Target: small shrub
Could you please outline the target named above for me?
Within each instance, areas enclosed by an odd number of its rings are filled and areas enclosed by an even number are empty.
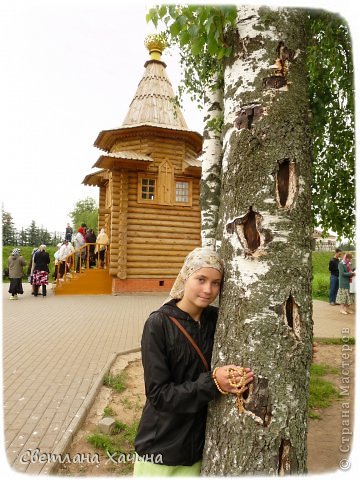
[[[114,375],[109,374],[104,377],[103,383],[104,385],[114,389],[116,391],[120,393],[125,390],[126,387],[125,382],[125,375],[122,371],[121,373]]]
[[[122,431],[126,430],[128,428],[127,425],[122,422],[116,419],[114,428],[113,433],[116,434],[120,433]]]
[[[107,406],[104,408],[103,415],[105,417],[112,417],[116,416],[116,413],[111,407]]]

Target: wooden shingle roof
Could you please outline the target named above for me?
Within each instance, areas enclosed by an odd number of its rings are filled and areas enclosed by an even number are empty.
[[[131,167],[139,166],[147,168],[148,165],[154,161],[149,155],[143,154],[133,151],[119,151],[117,152],[109,153],[105,155],[100,156],[99,158],[93,166],[94,167],[99,167],[107,169],[112,169],[116,167],[124,167],[129,166],[129,161]]]
[[[166,72],[166,65],[162,61],[150,60],[145,64],[146,69],[138,87],[122,126],[134,126],[148,124],[154,126],[184,130],[188,130],[187,124],[179,107],[174,103],[175,95],[170,81]]]
[[[160,46],[156,39],[150,41],[146,40],[145,44],[149,50],[150,58],[145,64],[145,71],[134,96],[126,116],[121,127],[114,129],[101,131],[95,141],[94,145],[99,148],[109,152],[117,139],[141,135],[158,130],[160,135],[185,139],[194,146],[196,151],[200,153],[202,144],[202,136],[197,132],[189,130],[183,115],[180,109],[175,102],[175,95],[170,81],[166,71],[166,65],[161,59],[161,55],[164,45]]]
[[[109,173],[108,170],[102,169],[87,175],[85,177],[82,182],[82,184],[89,186],[100,186],[107,182],[109,177]]]

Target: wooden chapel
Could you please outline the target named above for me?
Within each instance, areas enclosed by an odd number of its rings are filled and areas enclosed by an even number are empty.
[[[149,35],[145,42],[151,57],[145,64],[145,70],[122,126],[112,130],[100,131],[94,145],[104,151],[93,167],[100,169],[84,177],[83,184],[99,187],[99,229],[104,228],[110,239],[108,274],[112,277],[112,293],[131,292],[169,292],[187,253],[201,244],[200,231],[201,218],[199,198],[200,190],[201,162],[197,159],[202,147],[202,137],[199,133],[189,130],[182,113],[174,102],[174,92],[166,71],[166,64],[160,59],[165,46],[157,35]]]

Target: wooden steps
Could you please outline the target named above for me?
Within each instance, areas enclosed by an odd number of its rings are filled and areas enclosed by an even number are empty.
[[[57,295],[79,295],[112,294],[112,278],[109,274],[108,269],[87,269],[80,274],[73,275],[72,278],[68,278],[63,282],[59,280],[58,285],[53,285],[53,292]]]

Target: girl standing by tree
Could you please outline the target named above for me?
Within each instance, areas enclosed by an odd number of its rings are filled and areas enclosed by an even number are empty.
[[[211,372],[208,367],[211,359],[218,309],[210,305],[219,294],[223,271],[222,262],[218,254],[208,248],[196,248],[187,257],[170,293],[170,301],[166,302],[160,309],[152,313],[145,324],[141,343],[146,395],[146,401],[135,442],[135,449],[140,458],[135,464],[134,476],[196,476],[200,474],[202,453],[204,445],[207,408],[208,403],[223,394],[239,394],[239,388],[232,385],[241,383],[243,389],[254,378],[250,368],[243,368],[233,365],[217,367]],[[191,340],[198,346],[199,353]]]

